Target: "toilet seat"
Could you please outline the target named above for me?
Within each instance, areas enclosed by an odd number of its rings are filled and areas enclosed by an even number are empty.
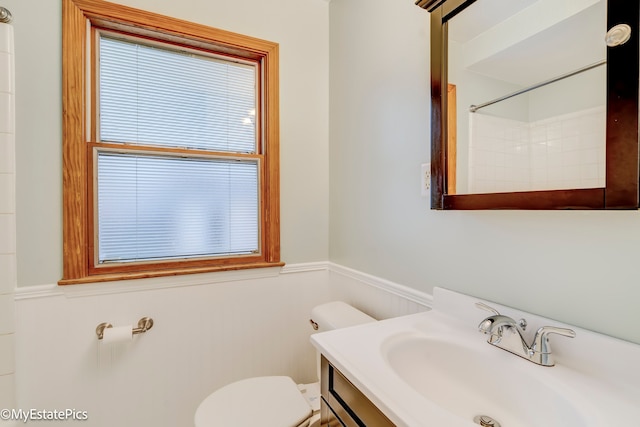
[[[232,383],[217,390],[207,397],[199,406],[195,415],[195,427],[218,427],[222,426],[249,427],[259,426],[266,427],[298,427],[312,415],[312,409],[299,391],[297,386],[290,377],[283,376],[269,376],[250,378]]]

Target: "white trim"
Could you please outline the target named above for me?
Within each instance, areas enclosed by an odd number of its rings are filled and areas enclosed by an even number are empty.
[[[216,283],[277,277],[280,273],[281,267],[271,267],[242,270],[236,270],[188,275],[150,278],[86,284],[60,286],[55,284],[23,287],[16,288],[15,296],[16,300],[47,297],[64,296],[68,298],[85,297],[132,292],[148,291],[189,286],[196,286]]]
[[[433,307],[433,296],[429,294],[356,270],[327,261],[319,262],[302,263],[286,265],[281,268],[277,267],[207,273],[182,276],[172,276],[90,284],[58,286],[54,284],[21,287],[15,288],[15,301],[21,300],[64,296],[68,298],[86,297],[133,292],[140,292],[188,286],[196,286],[217,283],[247,280],[254,280],[277,277],[281,274],[292,274],[325,271],[343,276],[429,308]]]
[[[307,272],[318,271],[326,271],[330,270],[331,263],[327,261],[320,262],[301,263],[295,264],[287,264],[282,268],[281,272],[282,274],[295,273]]]
[[[431,309],[433,305],[433,296],[431,295],[400,284],[346,267],[334,263],[330,263],[329,271],[361,282],[365,284],[382,290]]]
[[[42,298],[58,296],[64,295],[63,291],[58,289],[58,285],[54,284],[48,284],[46,285],[42,285],[19,287],[15,288],[14,299],[16,300]]]

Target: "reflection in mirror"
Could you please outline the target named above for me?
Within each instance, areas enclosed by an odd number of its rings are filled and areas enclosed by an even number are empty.
[[[448,83],[455,86],[454,98],[449,94],[448,105],[456,105],[456,132],[449,132],[448,153],[454,150],[451,136],[455,135],[455,167],[450,164],[448,182],[455,182],[455,190],[449,185],[448,194],[466,194],[605,187],[606,115],[606,46],[605,42],[607,5],[605,0],[481,0],[472,4],[448,22]]]

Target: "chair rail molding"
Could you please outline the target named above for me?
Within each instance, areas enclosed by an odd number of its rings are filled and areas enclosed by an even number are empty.
[[[283,275],[323,272],[337,275],[417,304],[430,309],[433,303],[433,298],[430,294],[366,273],[328,261],[288,264],[283,267],[216,272],[177,277],[172,276],[98,283],[79,286],[61,286],[53,284],[19,287],[15,288],[15,301],[21,300],[63,296],[67,298],[89,297],[94,296],[158,290],[172,288],[207,285],[218,283],[274,278]],[[331,285],[331,278],[327,277],[327,284]]]

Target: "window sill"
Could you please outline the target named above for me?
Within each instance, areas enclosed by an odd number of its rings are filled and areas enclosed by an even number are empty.
[[[264,268],[279,267],[285,266],[285,262],[257,262],[253,263],[208,267],[173,269],[148,271],[142,272],[93,275],[85,277],[72,279],[62,279],[58,281],[58,285],[69,285],[108,282],[152,278],[156,277],[175,276],[204,273]]]

